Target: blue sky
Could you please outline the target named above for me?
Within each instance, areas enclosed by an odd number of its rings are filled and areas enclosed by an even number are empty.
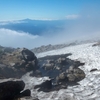
[[[69,41],[80,40],[96,38],[96,39],[99,38],[100,40],[100,0],[0,0],[0,25],[4,25],[8,24],[8,26],[11,21],[13,23],[10,25],[14,25],[14,23],[21,23],[24,21],[12,21],[15,20],[19,20],[29,18],[29,19],[48,20],[62,19],[66,19],[66,23],[63,27],[63,30],[60,32],[54,33],[56,32],[48,31],[44,32],[42,36],[33,34],[32,36],[29,32],[26,32],[22,30],[21,31],[12,29],[4,28],[0,28],[0,45],[4,46],[19,47],[25,47],[30,48],[37,47],[42,45],[53,44],[65,43]]]
[[[28,18],[33,19],[65,19],[67,15],[67,18],[72,17],[78,17],[77,15],[79,15],[85,12],[84,9],[87,11],[88,9],[89,11],[89,7],[92,8],[97,8],[94,10],[96,10],[100,9],[99,4],[100,4],[100,0],[0,0],[0,21],[5,20],[15,20]],[[77,16],[70,16],[72,15],[76,15]]]

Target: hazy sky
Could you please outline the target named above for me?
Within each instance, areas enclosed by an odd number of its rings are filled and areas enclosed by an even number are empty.
[[[34,19],[63,19],[67,18],[67,19],[71,18],[75,18],[79,17],[80,13],[81,15],[82,10],[84,10],[85,9],[86,11],[89,10],[88,6],[90,6],[94,8],[96,8],[96,10],[99,10],[100,8],[100,0],[0,0],[0,21],[5,20],[15,20],[27,18]],[[86,9],[84,8],[86,7]]]
[[[44,36],[32,35],[28,34],[30,33],[21,32],[4,28],[1,28],[0,31],[0,45],[4,46],[19,47],[24,47],[31,48],[43,45],[51,44],[64,43],[68,41],[82,39],[90,38],[89,39],[96,37],[100,38],[100,0],[0,0],[0,21],[10,21],[15,22],[11,20],[19,20],[28,18],[31,19],[47,20],[62,19],[66,19],[66,24],[63,31],[58,33],[52,32],[52,34],[47,32],[46,31]],[[1,25],[7,24],[7,22],[0,22]],[[53,35],[51,36],[47,35],[49,34]]]

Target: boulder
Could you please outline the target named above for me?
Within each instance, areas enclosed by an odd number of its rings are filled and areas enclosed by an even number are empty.
[[[70,69],[70,67],[67,71],[67,77],[69,81],[77,82],[85,78],[85,73],[83,72],[84,71],[79,68],[74,68]]]
[[[24,60],[29,61],[37,60],[36,59],[36,57],[33,52],[25,48],[24,48],[20,50],[24,59]]]
[[[85,78],[85,73],[83,72],[84,71],[79,68],[74,68],[74,66],[70,66],[69,69],[66,70],[66,72],[63,72],[59,74],[56,78],[57,83],[59,84],[59,83],[63,84],[64,82],[67,83],[71,82],[75,83]]]
[[[68,81],[72,82],[76,81],[74,80],[76,79],[74,74],[69,74],[67,75]]]
[[[26,90],[22,92],[21,92],[24,88],[25,87],[25,83],[21,80],[16,80],[18,81],[9,81],[1,82],[0,85],[0,100],[12,100],[22,97],[26,96],[30,96],[30,90]]]
[[[4,56],[3,54],[1,58],[3,59],[0,59],[0,73],[1,71],[0,76],[7,78],[19,78],[24,74],[29,71],[36,71],[34,70],[38,69],[38,62],[37,58],[34,53],[29,50],[25,48],[21,49],[18,49],[10,53],[6,53]]]
[[[89,71],[92,72],[99,70],[96,68],[92,69]]]
[[[73,73],[74,69],[74,66],[70,66],[69,69],[66,70],[66,73],[69,74]]]
[[[52,80],[46,80],[46,81],[40,84],[41,85],[37,85],[33,88],[35,89],[38,88],[40,89],[37,91],[42,91],[47,92],[51,90],[52,88]]]
[[[24,90],[23,93],[22,91],[18,97],[18,98],[21,97],[19,98],[26,96],[30,96],[31,95],[31,91],[28,89]]]
[[[100,41],[92,45],[93,47],[96,46],[100,46]]]
[[[68,80],[66,76],[66,73],[63,72],[57,76],[56,79],[56,80],[59,85],[59,82],[66,82]]]
[[[80,66],[83,66],[85,64],[80,62],[80,61],[74,61],[73,66],[76,68]]]

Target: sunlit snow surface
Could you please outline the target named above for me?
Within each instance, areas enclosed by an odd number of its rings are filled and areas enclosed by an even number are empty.
[[[95,43],[87,43],[89,44],[84,44],[80,45],[72,46],[57,50],[53,50],[48,52],[38,54],[37,57],[42,57],[48,55],[54,55],[61,54],[72,53],[72,55],[68,57],[73,60],[77,60],[83,62],[85,62],[85,64],[84,66],[80,66],[80,67],[86,74],[86,78],[79,82],[79,85],[72,86],[68,86],[68,88],[66,89],[62,89],[58,91],[48,92],[49,93],[41,92],[37,92],[37,90],[34,90],[34,85],[39,84],[48,78],[44,77],[46,78],[43,78],[29,77],[28,74],[23,76],[22,78],[25,82],[26,84],[26,88],[30,88],[32,92],[32,96],[34,97],[38,97],[41,100],[64,100],[69,96],[70,96],[74,99],[67,99],[70,100],[100,100],[100,47],[98,46],[93,47],[91,46]],[[96,68],[98,69],[98,71],[90,72],[91,69],[93,69]]]

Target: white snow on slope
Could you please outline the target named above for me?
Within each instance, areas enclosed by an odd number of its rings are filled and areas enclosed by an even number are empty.
[[[68,86],[68,88],[66,89],[64,89],[57,91],[46,93],[42,92],[38,92],[32,88],[35,86],[33,85],[41,83],[42,81],[46,79],[47,78],[41,78],[29,77],[28,75],[24,75],[22,78],[26,83],[26,88],[29,88],[29,86],[32,92],[32,95],[33,97],[36,96],[41,100],[68,100],[66,99],[64,99],[70,95],[73,99],[67,99],[69,100],[100,100],[100,47],[98,46],[92,47],[93,43],[88,43],[90,44],[85,44],[74,46],[72,46],[57,50],[53,50],[48,52],[38,54],[37,57],[41,57],[49,55],[54,55],[61,54],[72,53],[72,55],[68,57],[71,59],[80,61],[85,63],[85,65],[84,66],[80,66],[80,67],[86,74],[86,78],[79,82],[79,85],[72,86]],[[96,68],[99,70],[92,72],[89,71],[92,69],[93,69]]]

